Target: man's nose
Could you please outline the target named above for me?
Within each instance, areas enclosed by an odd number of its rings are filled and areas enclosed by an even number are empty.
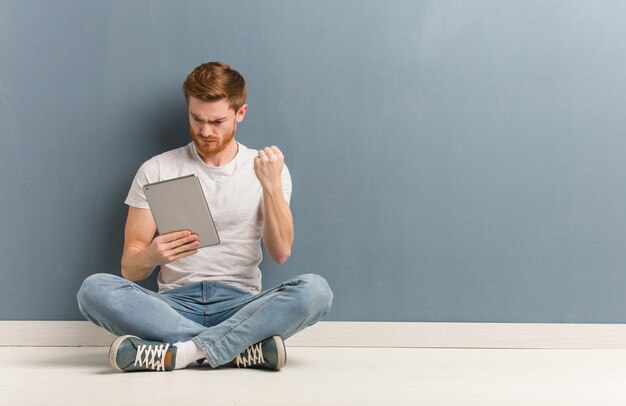
[[[205,124],[204,123],[200,129],[200,134],[204,137],[208,137],[212,135],[212,129],[210,125]]]

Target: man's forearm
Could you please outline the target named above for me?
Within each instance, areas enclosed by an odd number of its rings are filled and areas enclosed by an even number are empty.
[[[270,257],[279,264],[283,263],[290,257],[294,236],[294,231],[292,214],[288,204],[284,197],[282,186],[278,186],[270,189],[264,189],[263,196],[263,214],[264,218],[263,231],[263,242]]]
[[[121,272],[123,277],[132,281],[140,281],[149,277],[156,267],[156,265],[151,263],[148,257],[148,253],[146,247],[141,248],[139,247],[129,247],[123,254],[121,264]]]

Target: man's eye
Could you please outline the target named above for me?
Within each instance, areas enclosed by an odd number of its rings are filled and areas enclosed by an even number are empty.
[[[219,126],[220,125],[224,122],[222,121],[216,121],[218,122],[214,122],[214,124]]]

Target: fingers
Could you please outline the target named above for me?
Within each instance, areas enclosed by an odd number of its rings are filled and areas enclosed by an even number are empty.
[[[186,256],[192,255],[198,252],[196,248],[199,246],[198,235],[192,233],[188,230],[184,230],[182,231],[164,234],[155,238],[153,242],[156,257],[159,264],[165,264]]]
[[[163,234],[158,237],[161,243],[169,243],[178,239],[184,238],[189,236],[192,235],[191,231],[187,230],[183,230],[183,231],[174,232],[166,234]]]
[[[162,250],[173,250],[175,251],[181,247],[186,247],[191,245],[192,247],[199,244],[197,234],[192,234],[179,238],[162,245]]]
[[[196,248],[200,244],[199,241],[195,240],[190,242],[184,243],[179,244],[181,245],[174,246],[164,252],[164,255],[167,257],[174,255],[177,255],[189,250]]]
[[[284,159],[284,157],[281,150],[277,147],[275,146],[271,146],[270,148],[274,153],[276,156],[282,159]]]
[[[168,263],[180,258],[192,255],[198,252],[197,248],[200,243],[197,239],[197,235],[193,235],[182,239],[180,239],[168,244],[177,244],[179,245],[170,246],[170,248],[165,250],[164,246],[161,246],[161,254],[164,259]],[[187,241],[193,237],[194,237],[191,241]]]
[[[284,160],[284,157],[280,149],[273,145],[270,147],[266,147],[260,150],[259,150],[257,159],[273,161],[278,160]]]

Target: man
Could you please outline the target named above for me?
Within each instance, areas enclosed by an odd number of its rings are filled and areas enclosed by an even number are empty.
[[[183,368],[205,358],[211,366],[257,367],[280,370],[286,362],[286,352],[283,340],[318,321],[331,309],[332,293],[324,278],[311,274],[303,275],[261,293],[261,275],[258,266],[262,258],[260,243],[262,239],[269,257],[280,265],[290,257],[294,234],[290,205],[291,179],[281,151],[275,145],[258,151],[247,148],[235,140],[237,125],[243,120],[247,110],[245,79],[236,71],[224,63],[212,62],[197,66],[184,81],[183,89],[187,102],[192,143],[154,157],[143,164],[136,174],[125,203],[129,206],[121,265],[122,277],[106,274],[95,274],[85,280],[77,295],[79,309],[86,319],[118,336],[111,346],[109,358],[112,367],[121,371],[171,370]],[[195,173],[201,182],[221,240],[217,246],[194,249],[199,243],[193,229],[155,236],[157,229],[142,189],[145,184]],[[146,279],[157,266],[161,267],[158,279],[159,293],[145,289],[133,282]]]

